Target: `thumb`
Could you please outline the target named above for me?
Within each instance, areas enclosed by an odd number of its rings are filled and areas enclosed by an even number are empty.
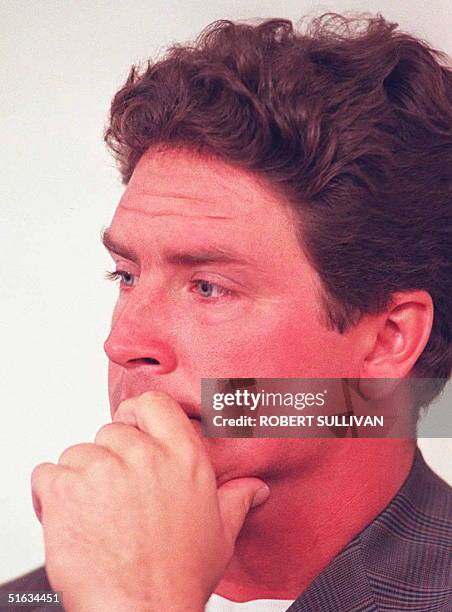
[[[233,545],[241,529],[247,514],[250,509],[263,503],[268,499],[270,492],[269,488],[263,481],[256,478],[238,478],[226,482],[220,487],[217,490],[220,512],[222,517],[225,533],[231,544]]]

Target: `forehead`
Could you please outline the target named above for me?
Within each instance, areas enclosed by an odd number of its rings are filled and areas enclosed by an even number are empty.
[[[300,253],[295,227],[295,216],[289,206],[260,179],[250,173],[221,161],[180,150],[150,151],[142,156],[120,201],[109,232],[115,239],[125,243],[133,243],[144,251],[152,250],[155,255],[158,247],[167,248],[169,243],[197,247],[210,247],[214,245],[248,256],[252,253],[263,264],[274,266],[277,262]]]
[[[186,150],[168,150],[164,151],[151,151],[142,156],[137,165],[127,188],[120,202],[121,207],[134,207],[141,212],[157,215],[171,213],[186,215],[201,215],[224,218],[256,216],[265,207],[269,215],[273,211],[281,213],[283,208],[282,200],[272,193],[257,176],[213,158],[203,157]],[[148,194],[151,199],[145,199]]]

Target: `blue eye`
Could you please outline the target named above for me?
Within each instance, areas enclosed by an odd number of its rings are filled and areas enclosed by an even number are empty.
[[[128,287],[132,287],[135,283],[135,276],[127,271],[117,270],[113,272],[107,272],[106,276],[108,280],[119,281],[121,286]]]
[[[217,284],[204,280],[200,279],[201,280],[192,281],[195,287],[195,291],[199,294],[198,295],[204,298],[212,298],[217,299],[231,294],[231,291]]]

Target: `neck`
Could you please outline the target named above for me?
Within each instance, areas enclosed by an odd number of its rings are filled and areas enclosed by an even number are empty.
[[[298,474],[281,479],[266,479],[271,491],[270,499],[262,506],[251,510],[237,540],[233,557],[225,574],[215,590],[217,594],[235,601],[269,598],[280,599],[296,599],[351,540],[360,532],[385,508],[401,487],[409,472],[413,461],[415,446],[413,441],[396,439],[350,440],[332,440],[325,458],[320,459],[313,469],[299,470]]]

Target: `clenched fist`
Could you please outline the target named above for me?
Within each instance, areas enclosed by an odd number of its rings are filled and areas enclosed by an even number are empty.
[[[217,489],[215,474],[202,442],[180,405],[165,394],[151,392],[125,401],[119,406],[112,423],[100,428],[94,443],[75,445],[64,451],[57,464],[45,463],[37,466],[32,473],[32,489],[35,509],[44,531],[47,573],[52,587],[63,592],[64,607],[69,612],[134,611],[201,612],[223,573],[232,555],[235,541],[249,508],[263,502],[268,497],[268,487],[256,477],[231,480]]]

